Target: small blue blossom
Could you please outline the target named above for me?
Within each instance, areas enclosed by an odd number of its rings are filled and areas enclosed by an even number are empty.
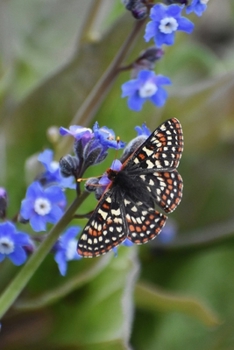
[[[102,145],[108,148],[120,149],[124,147],[125,145],[125,143],[121,141],[118,141],[116,140],[114,131],[104,126],[100,128],[99,127],[98,123],[96,122],[93,127],[94,137],[98,140],[99,140]]]
[[[69,127],[69,129],[62,127],[60,127],[59,131],[62,136],[66,135],[70,135],[74,137],[77,140],[83,139],[85,140],[86,138],[87,141],[91,139],[93,136],[92,130],[89,128],[84,127],[75,125],[73,125]]]
[[[64,188],[76,189],[76,185],[74,183],[74,179],[72,176],[65,178],[61,175],[59,164],[59,162],[53,160],[53,151],[48,149],[45,149],[38,157],[38,161],[42,163],[46,170],[46,172],[41,175],[40,180],[42,179],[46,184],[51,183],[55,183],[59,185]]]
[[[157,47],[161,47],[163,44],[170,45],[174,44],[175,34],[177,30],[186,32],[187,33],[191,33],[194,27],[194,25],[191,21],[184,17],[181,17],[181,12],[184,6],[179,6],[175,4],[168,6],[161,4],[157,4],[153,6],[150,12],[150,18],[153,20],[147,24],[145,32],[144,39],[148,42],[152,38],[153,38]]]
[[[191,4],[186,8],[186,13],[189,14],[192,12],[193,12],[198,16],[202,16],[203,12],[207,9],[207,4],[209,0],[192,0]]]
[[[59,186],[52,186],[45,188],[42,187],[39,182],[33,182],[28,188],[26,194],[26,198],[22,201],[20,213],[25,220],[29,220],[31,226],[35,232],[46,230],[46,223],[49,222],[54,224],[60,219],[63,214],[64,209],[66,204],[66,198],[62,190]]]
[[[151,135],[151,131],[150,130],[146,125],[144,122],[142,125],[142,127],[138,126],[135,127],[135,129],[137,132],[138,136],[144,136],[149,137]]]
[[[59,270],[61,275],[64,276],[66,275],[67,267],[67,262],[71,260],[78,260],[82,258],[77,252],[77,241],[75,238],[79,232],[81,228],[73,226],[67,229],[65,233],[60,237],[54,248],[55,252],[55,261],[57,262]]]
[[[18,266],[22,264],[26,261],[27,257],[24,247],[33,245],[29,237],[26,233],[21,232],[17,232],[15,227],[12,223],[8,222],[3,222],[5,223],[0,223],[0,262],[2,262],[5,258],[9,258],[13,264]]]
[[[108,177],[107,173],[104,173],[104,174],[100,179],[98,183],[99,185],[96,190],[96,191],[97,198],[100,198],[104,191],[105,191],[107,187],[111,182],[111,181]],[[120,160],[116,159],[111,163],[110,169],[116,171],[120,171],[122,167],[122,162]]]
[[[128,107],[133,110],[140,111],[144,102],[147,100],[149,100],[155,105],[159,107],[163,106],[167,98],[167,93],[162,87],[162,85],[170,85],[171,83],[170,79],[161,75],[157,75],[152,71],[147,70],[143,70],[138,73],[137,79],[133,79],[127,82],[122,85],[122,97],[128,97]]]
[[[110,169],[116,171],[120,171],[122,167],[122,162],[120,160],[116,159],[115,159],[112,163],[110,167]],[[103,186],[105,188],[108,186],[111,181],[108,177],[106,173],[101,177],[101,179],[99,181],[99,185]]]

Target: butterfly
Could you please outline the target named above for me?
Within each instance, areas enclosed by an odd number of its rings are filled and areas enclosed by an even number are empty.
[[[155,209],[155,204],[166,213],[170,213],[178,206],[182,198],[183,182],[182,178],[176,169],[178,167],[183,151],[183,134],[181,124],[176,118],[172,118],[161,124],[123,163],[119,172],[111,169],[107,169],[107,176],[111,181],[104,192],[83,231],[78,241],[77,250],[80,255],[84,257],[96,257],[106,253],[123,242],[127,238],[132,242],[136,244],[143,244],[155,238],[161,231],[168,217]]]

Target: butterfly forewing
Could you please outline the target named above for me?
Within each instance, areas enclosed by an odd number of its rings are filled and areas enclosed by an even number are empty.
[[[147,242],[155,238],[161,231],[166,221],[167,217],[154,209],[155,208],[148,207],[141,201],[135,202],[137,203],[132,202],[130,198],[124,198],[124,208],[126,220],[128,228],[128,234],[127,238],[136,244],[142,244]]]
[[[114,188],[110,188],[104,195],[99,202],[95,210],[92,214],[88,222],[83,231],[78,243],[78,253],[85,257],[93,257],[101,255],[107,252],[112,249],[126,239],[127,232],[125,219],[119,205],[121,193],[120,195]]]
[[[182,155],[183,149],[183,137],[182,128],[180,122],[176,118],[172,118],[159,126],[149,137],[143,144],[129,159],[126,166],[131,166],[132,162],[133,163],[137,164],[143,169],[167,170],[177,168]]]

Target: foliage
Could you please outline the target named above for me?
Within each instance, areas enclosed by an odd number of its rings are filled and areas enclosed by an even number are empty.
[[[174,117],[179,119],[183,127],[185,148],[179,170],[184,180],[184,192],[182,202],[172,217],[173,237],[166,243],[157,239],[143,246],[119,247],[116,257],[112,252],[94,259],[77,259],[68,263],[66,277],[61,276],[51,251],[58,236],[65,231],[68,224],[84,226],[87,219],[77,217],[72,220],[74,213],[81,215],[92,210],[97,202],[93,195],[84,195],[75,199],[75,189],[66,189],[67,200],[71,205],[57,226],[48,225],[49,240],[41,242],[41,235],[32,231],[28,224],[17,223],[18,232],[27,232],[39,242],[36,254],[28,250],[29,260],[21,267],[14,266],[7,258],[0,265],[0,309],[2,329],[0,336],[1,349],[69,349],[147,349],[230,349],[234,346],[233,333],[233,292],[232,271],[234,242],[233,197],[233,157],[234,113],[233,94],[234,68],[232,42],[234,36],[233,19],[234,13],[230,3],[223,3],[221,8],[218,0],[211,1],[200,19],[193,14],[188,16],[195,24],[194,32],[189,35],[177,32],[174,45],[165,48],[165,53],[156,63],[156,73],[170,78],[172,85],[166,87],[168,98],[160,109],[149,102],[145,103],[140,112],[129,110],[125,99],[121,99],[121,85],[130,79],[127,67],[135,69],[131,64],[148,45],[143,39],[147,18],[137,22],[119,1],[49,1],[12,0],[0,3],[1,22],[0,87],[1,118],[0,141],[0,185],[7,189],[9,201],[8,216],[12,219],[18,213],[27,188],[42,171],[36,158],[44,149],[53,148],[56,161],[72,151],[73,141],[71,136],[57,137],[50,127],[77,125],[93,127],[95,121],[112,129],[127,143],[135,136],[134,126],[144,123],[152,130],[165,120]],[[119,151],[111,150],[107,160],[88,169],[87,176],[102,175]],[[63,254],[63,264],[67,263]]]

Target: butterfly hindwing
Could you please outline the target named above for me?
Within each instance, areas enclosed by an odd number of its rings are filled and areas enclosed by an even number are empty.
[[[153,239],[160,233],[162,229],[165,224],[167,217],[157,211],[153,208],[146,206],[143,202],[139,201],[135,203],[129,198],[124,198],[124,208],[126,220],[128,228],[128,236],[127,238],[136,244],[142,244],[147,242]]]
[[[95,210],[92,214],[89,220],[82,233],[78,243],[78,253],[85,257],[95,257],[103,254],[107,252],[117,246],[126,239],[127,232],[125,220],[123,214],[119,205],[119,195],[115,188],[110,188],[103,196],[99,202]]]
[[[183,182],[182,178],[176,169],[169,172],[158,172],[156,171],[152,173],[143,173],[139,176],[144,182],[147,187],[147,189],[151,194],[151,196],[157,205],[159,206],[167,213],[174,211],[179,204],[182,198]]]

